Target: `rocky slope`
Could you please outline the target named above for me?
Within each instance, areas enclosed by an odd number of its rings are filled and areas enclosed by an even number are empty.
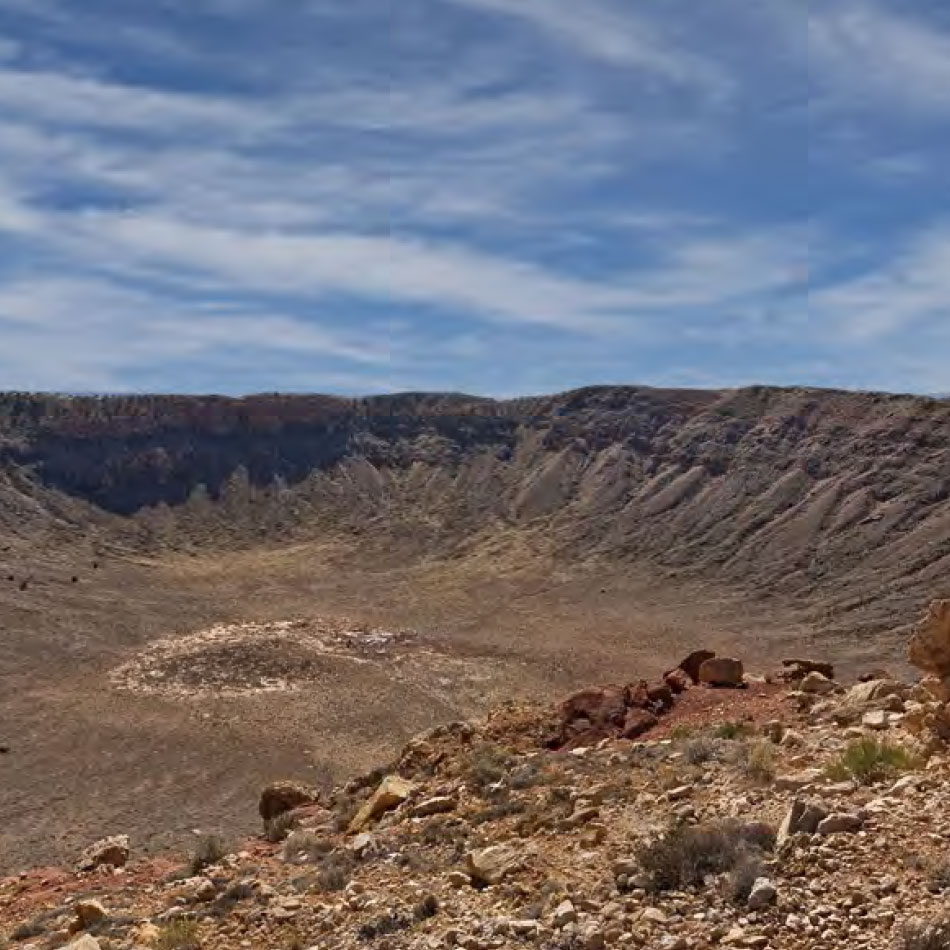
[[[480,721],[453,723],[418,736],[392,763],[324,795],[295,783],[274,783],[260,798],[265,835],[241,848],[202,839],[191,859],[129,860],[127,838],[94,845],[72,870],[37,870],[0,881],[0,931],[9,946],[29,950],[69,946],[77,950],[221,950],[242,947],[270,950],[425,950],[535,947],[550,950],[754,948],[760,950],[940,950],[949,945],[946,787],[950,777],[950,603],[936,606],[917,630],[912,655],[931,675],[912,686],[874,670],[852,687],[836,684],[828,664],[796,661],[766,678],[748,674],[730,658],[691,657],[657,684],[630,684],[623,705],[652,709],[656,719],[635,742],[613,730],[615,686],[583,691],[556,706],[507,704]],[[582,717],[591,745],[566,741]]]
[[[852,633],[886,630],[945,581],[950,555],[950,403],[923,398],[760,387],[719,393],[612,387],[585,390],[552,397],[499,402],[459,396],[407,395],[362,400],[265,396],[244,399],[151,397],[101,399],[7,396],[0,399],[0,523],[9,535],[28,536],[63,524],[145,547],[188,541],[228,547],[268,538],[311,537],[335,530],[409,553],[455,553],[479,533],[512,528],[531,534],[563,560],[649,561],[676,575],[707,578],[806,608],[809,621]]]

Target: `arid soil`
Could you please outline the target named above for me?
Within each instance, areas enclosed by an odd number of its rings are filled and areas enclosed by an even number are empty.
[[[254,798],[266,780],[292,777],[325,786],[386,760],[419,729],[478,713],[503,698],[552,699],[580,684],[654,676],[695,646],[739,653],[760,666],[794,652],[833,659],[844,673],[883,665],[900,673],[907,625],[929,598],[944,593],[950,521],[950,407],[934,400],[789,390],[693,393],[614,388],[508,403],[453,397],[394,397],[389,400],[72,400],[13,396],[0,398],[0,743],[0,857],[0,870],[70,858],[92,839],[127,832],[142,852],[183,846],[197,830],[238,836],[255,826]]]

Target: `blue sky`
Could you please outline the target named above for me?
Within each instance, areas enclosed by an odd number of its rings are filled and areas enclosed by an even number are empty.
[[[407,389],[459,390],[501,396],[609,382],[704,386],[773,383],[950,392],[950,5],[934,0],[312,0],[0,0],[0,388],[82,391],[322,391],[354,394]]]

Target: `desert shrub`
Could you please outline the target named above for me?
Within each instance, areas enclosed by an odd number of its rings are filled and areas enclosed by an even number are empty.
[[[671,890],[701,883],[706,875],[727,873],[735,869],[740,861],[759,852],[756,842],[747,832],[744,826],[733,820],[724,820],[693,826],[675,825],[662,836],[644,845],[637,856],[639,863],[650,879],[652,889],[658,891]]]
[[[670,730],[670,739],[675,742],[684,740],[690,738],[695,732],[694,728],[685,724],[678,724]]]
[[[284,843],[283,858],[287,863],[316,863],[330,853],[334,846],[330,840],[317,834],[310,829],[297,829],[290,834]]]
[[[740,904],[746,902],[751,892],[756,879],[762,876],[763,866],[759,854],[746,849],[741,849],[733,867],[729,872],[725,883],[726,895],[728,899]]]
[[[838,760],[828,768],[827,773],[834,780],[842,780],[853,779],[864,785],[868,785],[894,778],[904,772],[913,768],[915,764],[914,756],[904,748],[873,737],[865,737],[849,744]]]
[[[768,784],[773,780],[776,772],[775,752],[772,744],[766,740],[756,740],[738,743],[733,753],[733,761],[750,780],[759,784]]]
[[[727,740],[734,740],[742,738],[746,738],[751,735],[752,729],[748,724],[740,722],[729,721],[721,724],[714,730],[713,735],[717,738]]]
[[[178,919],[162,926],[154,944],[155,950],[197,950],[200,946],[198,935],[198,922],[188,919]]]
[[[718,758],[719,748],[715,741],[705,736],[698,736],[687,741],[683,750],[684,760],[691,765],[700,765]]]
[[[206,868],[219,862],[228,854],[228,847],[224,839],[217,835],[203,835],[197,843],[189,864],[189,869],[193,875],[198,875]]]
[[[489,743],[485,743],[474,750],[467,774],[467,781],[475,791],[481,794],[486,794],[491,786],[497,784],[508,774],[510,763],[510,756],[497,746]]]
[[[293,830],[299,826],[299,819],[291,812],[286,812],[272,818],[265,822],[264,829],[265,838],[271,843],[275,844],[285,841]]]
[[[937,893],[947,889],[950,885],[950,859],[943,857],[939,857],[925,864],[924,869],[926,875],[927,887],[930,892]]]
[[[349,851],[335,851],[325,856],[320,862],[316,883],[319,890],[326,892],[333,892],[343,890],[349,882],[357,862],[355,856]]]
[[[950,950],[950,915],[945,914],[937,918],[927,921],[917,919],[906,922],[900,932],[896,946],[900,950]]]

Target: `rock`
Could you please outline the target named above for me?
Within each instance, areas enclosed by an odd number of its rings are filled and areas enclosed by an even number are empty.
[[[830,663],[801,659],[783,659],[782,664],[785,669],[782,675],[787,681],[795,681],[803,679],[810,673],[816,672],[829,680],[834,680],[834,667]]]
[[[674,705],[673,691],[666,683],[649,687],[647,691],[647,697],[650,707],[653,711],[658,713],[669,709]]]
[[[828,811],[821,806],[802,799],[795,799],[786,814],[779,828],[776,838],[776,848],[780,848],[791,836],[798,834],[812,834],[816,833],[821,822],[827,817]]]
[[[683,660],[678,665],[678,669],[683,670],[694,685],[700,683],[699,671],[704,662],[713,658],[716,656],[715,652],[703,649],[692,652]]]
[[[634,739],[642,735],[658,724],[658,719],[653,713],[643,709],[631,708],[626,715],[621,734],[623,738]]]
[[[106,909],[99,900],[79,900],[73,907],[74,917],[74,930],[84,930],[107,919],[109,915]]]
[[[361,832],[371,822],[378,818],[383,814],[403,803],[410,795],[414,787],[412,783],[398,776],[388,776],[381,783],[373,794],[359,810],[350,823],[348,830],[349,835]]]
[[[120,835],[100,840],[86,849],[80,856],[76,864],[76,869],[81,872],[91,871],[99,867],[110,866],[116,868],[124,867],[128,861],[130,854],[130,840],[128,836]]]
[[[841,833],[854,834],[863,827],[863,819],[857,814],[837,813],[824,818],[819,824],[817,830],[818,834],[827,835]]]
[[[950,676],[950,600],[934,600],[930,605],[925,616],[915,628],[909,647],[909,659],[912,664],[927,673],[931,673],[941,678]]]
[[[847,706],[858,708],[892,695],[897,695],[901,687],[896,682],[888,680],[871,680],[862,683],[858,683],[849,690],[844,701]]]
[[[263,789],[259,802],[259,813],[264,822],[268,822],[279,816],[302,806],[316,803],[319,799],[319,795],[315,790],[297,782],[289,781],[279,781],[270,784]]]
[[[743,683],[744,673],[743,664],[737,659],[726,657],[714,657],[704,661],[699,669],[699,682],[711,686],[733,688],[740,687]]]
[[[619,686],[612,685],[603,687],[591,687],[572,694],[559,704],[560,724],[560,743],[564,744],[589,731],[603,735],[615,735],[623,726],[627,712],[628,698],[628,689]]]
[[[679,667],[664,674],[663,681],[673,694],[678,694],[687,690],[693,682],[685,671]]]
[[[760,910],[774,903],[777,899],[778,892],[774,884],[768,879],[763,877],[755,880],[752,887],[748,900],[748,905],[751,910]]]
[[[456,808],[457,804],[456,800],[450,796],[437,796],[425,800],[419,803],[412,811],[413,817],[424,817],[451,812]]]
[[[799,688],[802,692],[814,695],[827,695],[835,690],[836,684],[819,672],[811,671],[803,678],[799,684]]]
[[[102,950],[100,943],[94,938],[88,935],[83,935],[68,945],[66,950]]]
[[[884,710],[873,710],[865,713],[862,717],[861,724],[866,728],[876,731],[885,731],[889,729],[893,718],[893,714]]]
[[[570,900],[565,900],[559,904],[553,913],[552,920],[553,926],[558,929],[562,928],[568,924],[576,922],[577,918],[577,914],[573,904]]]
[[[498,884],[519,865],[521,858],[521,853],[513,847],[505,845],[497,845],[470,852],[466,857],[466,869],[473,884],[488,885]]]

